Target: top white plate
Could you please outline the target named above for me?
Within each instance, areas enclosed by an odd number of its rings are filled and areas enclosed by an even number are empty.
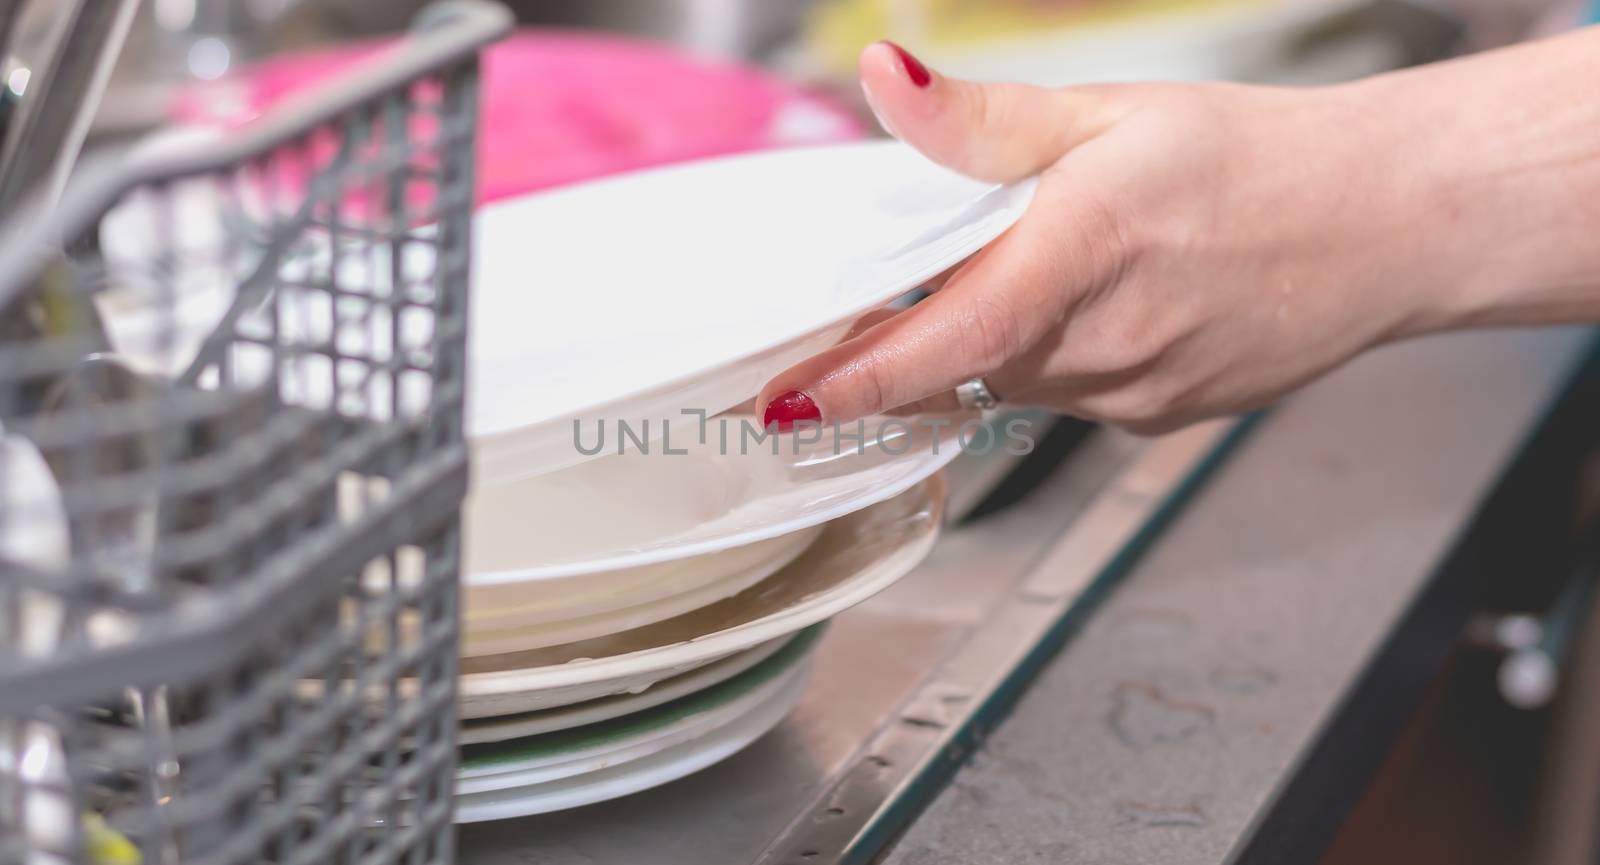
[[[686,408],[715,414],[750,398],[772,375],[837,341],[856,316],[892,301],[980,249],[1016,221],[1032,197],[1032,182],[1004,188],[973,182],[933,164],[906,146],[892,142],[799,149],[693,163],[623,176],[493,205],[482,210],[477,224],[468,426],[484,470],[510,451],[516,464],[550,470],[584,460],[574,443],[574,422],[583,422],[590,442],[595,424],[626,420],[637,432],[646,420],[657,431],[665,419],[682,424]]]
[[[959,456],[963,443],[962,423],[977,420],[973,414],[943,416],[943,427],[875,416],[857,425],[778,436],[760,445],[741,441],[742,430],[754,420],[738,417],[714,418],[704,431],[706,442],[698,442],[696,429],[672,431],[668,443],[683,441],[679,455],[618,453],[560,471],[521,478],[510,464],[494,474],[479,466],[465,511],[464,583],[471,588],[473,613],[525,606],[544,594],[577,604],[589,593],[628,593],[628,586],[653,575],[640,569],[655,566],[666,577],[695,557],[718,554],[799,532],[889,499],[919,483]],[[702,561],[691,565],[714,570],[716,562]]]

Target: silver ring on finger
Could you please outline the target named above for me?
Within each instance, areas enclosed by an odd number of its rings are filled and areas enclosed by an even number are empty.
[[[982,377],[976,377],[954,388],[958,403],[963,409],[968,410],[990,411],[999,405],[1000,400],[988,386]]]

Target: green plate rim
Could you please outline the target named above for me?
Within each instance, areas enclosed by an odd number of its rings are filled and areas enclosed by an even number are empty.
[[[660,705],[593,724],[494,743],[483,743],[461,746],[461,767],[466,768],[486,768],[504,763],[592,748],[639,736],[736,700],[796,665],[807,655],[827,626],[827,621],[806,627],[775,653],[755,666],[725,681]]]

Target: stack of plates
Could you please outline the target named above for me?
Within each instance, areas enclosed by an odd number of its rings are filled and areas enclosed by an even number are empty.
[[[777,723],[799,698],[818,631],[829,618],[885,588],[913,568],[931,548],[939,529],[945,488],[936,470],[956,448],[950,446],[936,459],[898,459],[854,474],[854,489],[830,478],[839,491],[826,507],[801,508],[781,522],[744,524],[723,534],[684,533],[684,541],[599,559],[606,568],[572,565],[546,570],[477,570],[479,562],[514,563],[516,549],[538,549],[518,540],[538,536],[527,523],[497,518],[519,511],[549,517],[545,496],[564,487],[553,479],[489,488],[469,501],[466,602],[460,684],[463,752],[458,819],[468,821],[531,814],[632,792],[687,774],[734,752]],[[609,457],[561,473],[598,474],[608,459],[645,466],[670,462],[643,457]],[[801,480],[766,493],[776,504],[811,485]],[[575,511],[554,526],[574,531],[585,523]],[[732,498],[733,514],[755,505]],[[621,518],[604,526],[626,529],[634,524]],[[714,551],[669,558],[688,548]],[[707,495],[729,491],[680,487]]]
[[[801,632],[740,653],[697,671],[671,679],[636,697],[595,701],[569,710],[556,709],[466,728],[468,739],[504,734],[506,729],[557,724],[560,731],[464,747],[458,783],[457,821],[466,822],[503,818],[579,806],[645,789],[699,770],[737,751],[777,724],[800,698],[809,671],[811,651],[824,626],[816,625]],[[652,690],[673,695],[650,709],[645,698]]]

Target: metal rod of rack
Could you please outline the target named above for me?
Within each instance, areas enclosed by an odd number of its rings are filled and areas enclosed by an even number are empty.
[[[81,148],[99,101],[139,4],[137,0],[71,0],[56,9],[43,55],[32,63],[14,113],[4,118],[0,134],[0,205],[18,201],[37,188],[49,199],[60,192]],[[18,25],[29,4],[23,0],[9,0],[0,6],[0,48],[6,57],[16,54],[13,40],[22,34]]]

